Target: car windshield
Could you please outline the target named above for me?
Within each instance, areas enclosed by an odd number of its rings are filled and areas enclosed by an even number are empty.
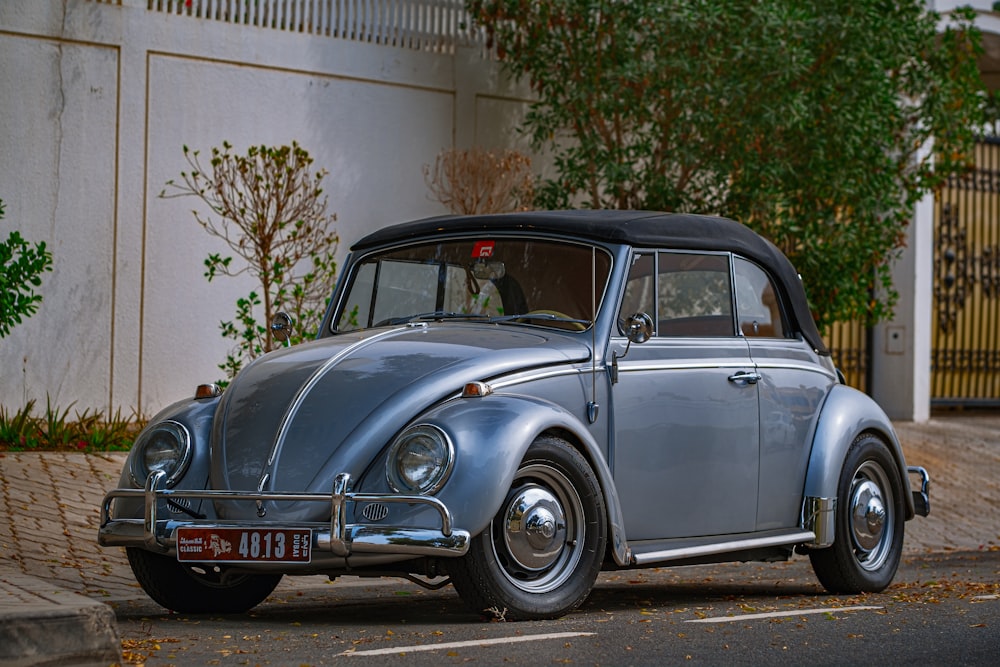
[[[365,256],[353,270],[337,315],[331,325],[338,332],[424,320],[458,320],[518,323],[577,331],[584,330],[591,325],[595,305],[599,308],[610,271],[611,257],[605,250],[587,245],[552,240],[498,237],[485,237],[418,244]]]

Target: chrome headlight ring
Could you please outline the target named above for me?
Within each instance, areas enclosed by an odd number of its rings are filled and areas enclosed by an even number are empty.
[[[454,466],[455,450],[451,440],[443,430],[430,424],[418,424],[403,431],[390,446],[386,462],[386,477],[391,488],[400,493],[414,493],[431,495],[440,490],[447,480]]]
[[[191,437],[187,428],[179,422],[166,420],[146,428],[137,439],[132,448],[131,465],[131,478],[137,487],[144,487],[146,479],[151,472],[162,471],[167,475],[166,486],[173,486],[186,471],[191,459]]]

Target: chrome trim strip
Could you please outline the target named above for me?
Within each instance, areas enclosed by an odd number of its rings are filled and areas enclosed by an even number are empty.
[[[638,372],[672,370],[746,368],[752,365],[759,369],[782,369],[806,371],[818,373],[834,378],[836,376],[820,366],[812,366],[804,364],[752,364],[750,359],[741,360],[725,359],[710,359],[699,362],[620,362],[620,372]],[[504,379],[490,381],[490,386],[496,391],[532,381],[568,375],[586,375],[592,373],[590,366],[583,368],[576,367],[541,370],[537,372],[519,371]],[[599,366],[598,372],[604,371],[607,367]]]
[[[815,535],[810,531],[799,532],[761,538],[753,538],[688,547],[683,547],[652,552],[635,554],[634,559],[635,564],[640,565],[656,562],[691,558],[744,550],[748,549],[797,544],[812,541]]]
[[[730,358],[722,359],[709,359],[699,362],[674,363],[670,362],[625,362],[619,361],[619,373],[634,372],[676,370],[709,369],[746,368],[754,366],[753,362],[748,358],[739,360]]]
[[[619,372],[633,372],[671,370],[687,370],[703,368],[722,369],[720,368],[746,367],[752,364],[759,370],[775,369],[780,370],[792,370],[816,373],[836,379],[836,375],[819,365],[797,364],[790,364],[759,362],[755,359],[748,358],[744,364],[731,359],[719,360],[706,360],[702,362],[688,362],[684,363],[660,362],[645,363],[641,362],[619,362]]]
[[[269,468],[273,465],[275,458],[285,439],[292,420],[300,408],[306,397],[319,381],[335,366],[357,350],[384,338],[408,331],[407,326],[378,333],[346,347],[323,363],[299,389],[285,413],[277,431],[265,468]]]
[[[164,488],[164,472],[150,474],[144,489],[116,489],[107,493],[102,502],[98,543],[102,546],[135,546],[162,553],[171,553],[175,547],[174,531],[180,527],[227,527],[249,529],[260,527],[306,527],[312,529],[317,545],[337,556],[347,557],[355,552],[412,555],[432,555],[461,556],[468,550],[470,536],[468,531],[454,529],[452,513],[443,502],[433,497],[410,495],[355,493],[349,491],[350,477],[347,473],[337,474],[331,493],[269,493],[209,490],[180,490]],[[157,513],[158,502],[175,498],[218,500],[246,500],[264,502],[286,501],[331,503],[330,524],[280,524],[276,522],[197,520],[188,521],[158,520]],[[438,512],[441,529],[372,526],[346,523],[346,504],[350,502],[377,502],[428,506]],[[143,499],[145,503],[143,519],[111,519],[111,505],[116,498]]]
[[[511,374],[506,379],[489,381],[489,385],[495,391],[506,388],[533,381],[547,379],[568,375],[585,375],[593,372],[589,366],[587,368],[565,367],[554,369],[541,370],[537,372],[527,371],[518,371]]]
[[[805,363],[800,364],[796,363],[774,363],[767,361],[766,357],[762,359],[757,357],[753,357],[758,369],[768,369],[791,370],[811,372],[818,373],[836,379],[836,374],[831,372],[826,368],[818,364],[812,365]]]

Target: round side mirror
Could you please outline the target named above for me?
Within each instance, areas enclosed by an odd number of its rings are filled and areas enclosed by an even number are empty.
[[[653,331],[653,322],[651,317],[645,313],[635,313],[628,317],[625,324],[626,336],[630,342],[638,344],[644,343],[652,337]]]
[[[286,312],[278,312],[273,317],[270,326],[273,338],[284,343],[288,347],[291,334],[292,319]]]

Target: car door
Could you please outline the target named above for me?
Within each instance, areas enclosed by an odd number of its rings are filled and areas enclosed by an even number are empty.
[[[745,336],[760,380],[758,384],[761,423],[760,490],[757,512],[757,530],[768,530],[794,527],[799,523],[805,474],[812,443],[812,435],[820,406],[836,380],[833,372],[817,363],[817,356],[808,343],[791,331],[787,323],[787,305],[781,302],[781,294],[766,271],[752,261],[736,256],[734,260],[734,281],[737,298],[737,314],[741,332]]]
[[[746,339],[736,333],[729,254],[715,253],[650,251],[634,254],[620,311],[618,335],[612,339],[612,351],[617,355],[613,369],[613,472],[622,507],[629,541],[751,532],[756,524],[759,459],[759,420],[756,375]],[[652,337],[645,343],[628,345],[624,335],[624,319],[635,312],[649,314],[654,324]]]

